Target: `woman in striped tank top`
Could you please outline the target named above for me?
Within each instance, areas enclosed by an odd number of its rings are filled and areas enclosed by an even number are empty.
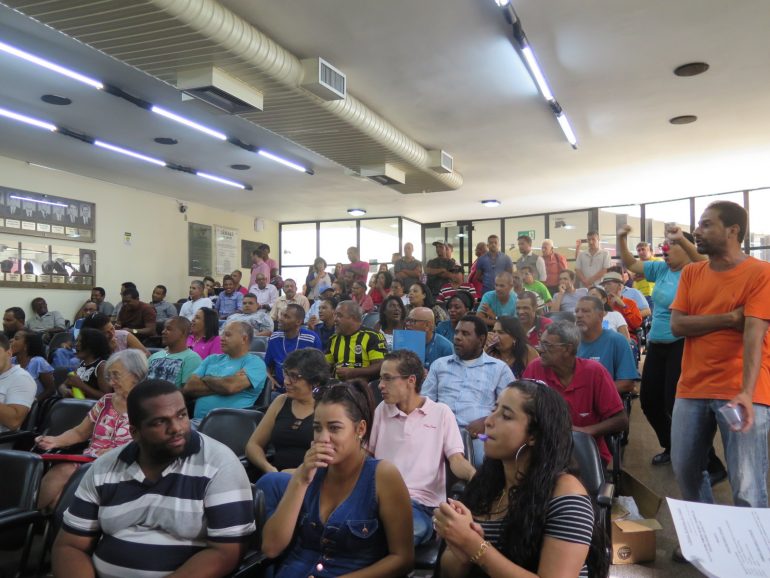
[[[469,482],[462,502],[450,500],[435,511],[434,526],[447,545],[440,562],[440,577],[447,578],[488,576],[493,577],[607,577],[609,564],[606,537],[596,526],[596,516],[591,499],[579,479],[569,472],[572,453],[571,419],[566,403],[559,394],[543,383],[532,380],[519,380],[510,384],[498,398],[494,412],[485,420],[485,459],[476,476]]]

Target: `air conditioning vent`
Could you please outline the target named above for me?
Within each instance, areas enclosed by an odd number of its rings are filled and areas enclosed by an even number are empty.
[[[361,167],[360,175],[382,185],[400,185],[405,184],[405,172],[388,163],[383,165],[369,166]]]
[[[304,75],[301,86],[326,101],[346,99],[346,75],[321,58],[311,58],[302,60]]]
[[[179,71],[177,77],[177,88],[183,91],[183,100],[196,98],[230,114],[235,114],[254,111],[263,109],[263,94],[259,91],[215,67],[208,67],[198,69]]]
[[[429,160],[429,167],[433,170],[439,173],[453,173],[453,156],[442,150],[428,150]]]

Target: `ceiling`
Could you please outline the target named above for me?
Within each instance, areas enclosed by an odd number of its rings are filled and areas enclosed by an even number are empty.
[[[765,114],[770,86],[769,3],[765,0],[654,0],[633,3],[610,0],[513,1],[552,89],[570,119],[579,141],[577,151],[571,149],[509,42],[510,30],[493,0],[389,0],[383,3],[348,0],[220,0],[221,6],[241,17],[297,58],[321,56],[346,73],[350,95],[424,149],[443,149],[454,156],[458,189],[408,195],[346,174],[345,168],[381,153],[383,160],[400,160],[358,134],[335,128],[311,138],[280,114],[285,103],[297,104],[296,93],[274,100],[281,87],[253,76],[265,91],[265,112],[231,117],[198,103],[182,103],[167,74],[172,61],[147,63],[115,48],[120,42],[105,32],[96,45],[135,64],[131,66],[4,7],[0,7],[0,40],[118,86],[138,96],[314,168],[315,176],[295,172],[226,143],[219,142],[104,93],[0,53],[0,77],[14,82],[0,82],[0,106],[154,156],[252,185],[253,191],[241,191],[125,158],[66,137],[0,119],[0,154],[113,182],[280,221],[345,218],[347,207],[365,207],[369,216],[404,215],[422,222],[515,215],[601,205],[617,205],[770,185],[770,115]],[[709,72],[695,78],[678,78],[671,73],[676,66],[693,61],[709,62]],[[51,106],[40,101],[42,93],[71,97],[71,106]],[[699,116],[695,124],[673,127],[667,119],[687,113]],[[30,13],[52,2],[8,1]],[[207,47],[213,59],[232,58],[223,47]],[[492,197],[504,203],[498,209],[486,209],[478,202]],[[179,139],[176,146],[158,145],[151,139],[162,136]],[[65,27],[76,38],[82,25],[73,16]],[[329,114],[312,103],[302,105],[306,114]],[[236,162],[252,166],[245,172],[228,168]],[[347,139],[344,156],[332,143]],[[242,65],[238,77],[250,78]],[[430,179],[426,171],[411,177]]]

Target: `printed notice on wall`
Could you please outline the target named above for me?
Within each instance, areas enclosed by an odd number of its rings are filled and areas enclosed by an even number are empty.
[[[716,578],[745,576],[750,577],[770,578],[770,509],[747,508],[687,502],[668,498],[668,503],[684,557],[706,576]]]
[[[217,225],[215,225],[215,270],[217,275],[221,275],[230,274],[234,269],[239,267],[239,238],[238,230]]]

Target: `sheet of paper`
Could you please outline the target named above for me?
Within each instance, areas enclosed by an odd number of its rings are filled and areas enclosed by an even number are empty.
[[[770,509],[745,508],[689,502],[667,498],[683,555],[699,570],[707,576],[715,578],[728,578],[751,577],[770,578]]]

